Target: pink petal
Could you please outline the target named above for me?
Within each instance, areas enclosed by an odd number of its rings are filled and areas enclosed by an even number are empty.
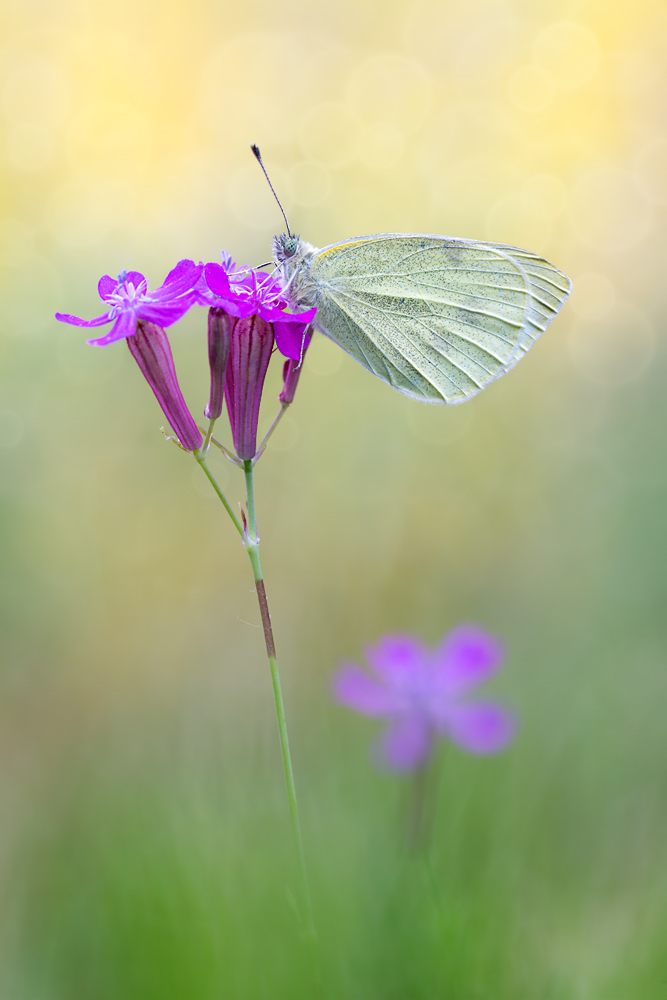
[[[125,278],[125,282],[133,285],[138,290],[143,284],[145,292],[147,286],[147,280],[141,272],[135,271],[127,271]]]
[[[493,675],[501,664],[505,655],[504,648],[498,639],[473,624],[463,624],[452,630],[434,652],[432,661],[436,672],[438,686],[443,693],[451,694],[462,693],[481,683]]]
[[[258,285],[263,286],[264,282],[258,283],[253,276],[255,272],[248,273],[246,272],[232,272],[230,279],[230,284],[233,294],[236,294],[237,290],[241,289],[249,294],[253,294],[256,292]]]
[[[294,361],[299,361],[310,342],[310,334],[305,332],[308,324],[295,323],[273,322],[276,346],[282,355]]]
[[[253,315],[258,315],[257,307],[253,302],[236,298],[235,299],[233,291],[228,297],[220,296],[216,299],[216,306],[224,308],[230,315],[243,319],[248,318]]]
[[[107,275],[105,275],[98,281],[98,293],[103,300],[108,300],[113,292],[114,292],[118,284],[118,280]]]
[[[103,337],[95,339],[90,339],[86,341],[89,345],[103,347],[122,339],[133,335],[136,329],[136,315],[132,312],[123,312],[116,320],[110,331]]]
[[[209,263],[204,266],[204,271],[206,282],[210,290],[216,294],[226,297],[232,296],[228,274],[223,267],[216,263]]]
[[[395,719],[383,735],[380,742],[380,751],[383,759],[392,768],[398,770],[411,770],[425,761],[431,752],[432,742],[431,734],[425,721],[420,715],[405,715]]]
[[[177,297],[192,290],[196,284],[203,270],[202,265],[195,264],[192,260],[184,259],[179,262],[169,273],[161,286],[152,293],[152,297],[160,299]]]
[[[280,279],[273,273],[269,274],[258,269],[255,273],[259,279],[257,285],[262,294],[269,294],[276,295],[282,291],[283,285]]]
[[[375,717],[385,715],[396,710],[396,705],[392,693],[387,687],[354,664],[350,664],[341,668],[335,675],[332,683],[333,695],[339,703],[368,716]]]
[[[88,321],[66,314],[56,312],[55,317],[57,320],[81,327],[98,327],[110,322],[110,316],[108,312],[94,319]]]
[[[318,309],[314,308],[300,313],[288,313],[277,307],[260,304],[259,311],[263,318],[270,322],[276,322],[291,323],[299,325],[306,325],[312,321]]]
[[[441,731],[462,748],[475,754],[494,754],[504,749],[514,736],[516,729],[516,720],[513,714],[500,706],[492,703],[478,703],[467,705],[461,705],[451,709]]]
[[[429,653],[424,645],[410,636],[401,634],[385,637],[376,644],[365,649],[366,657],[369,663],[385,680],[401,688],[410,683],[417,675],[421,675],[428,661]]]
[[[197,304],[209,306],[214,305],[215,295],[209,288],[204,273],[204,266],[200,265],[202,270],[196,284],[194,291],[196,294],[196,300]]]
[[[162,304],[145,301],[136,308],[136,314],[138,318],[155,324],[164,328],[171,325],[181,318],[192,306],[196,297],[194,293],[190,295],[185,295],[172,302],[166,302]]]

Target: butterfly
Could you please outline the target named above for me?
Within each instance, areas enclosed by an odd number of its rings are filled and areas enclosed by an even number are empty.
[[[345,350],[369,371],[402,393],[425,402],[455,404],[465,402],[516,365],[553,320],[570,294],[572,283],[564,273],[537,254],[512,246],[438,235],[398,233],[367,235],[318,249],[288,232],[274,238],[274,259],[284,278],[286,298],[295,311],[318,307],[313,326]]]

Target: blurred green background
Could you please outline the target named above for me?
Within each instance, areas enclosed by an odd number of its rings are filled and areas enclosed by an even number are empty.
[[[290,724],[327,997],[366,1000],[656,1000],[667,996],[667,530],[665,300],[667,173],[667,9],[661,0],[381,0],[213,2],[209,0],[3,0],[1,11],[0,456],[2,662],[0,679],[0,996],[4,1000],[239,1000],[313,995],[290,900],[295,874],[269,679],[247,557],[197,467],[159,435],[163,416],[122,343],[102,351],[85,346],[83,332],[54,322],[55,310],[96,316],[98,276],[136,267],[156,286],[180,257],[214,261],[223,247],[244,263],[266,262],[281,218],[248,147],[257,141],[295,229],[318,246],[367,232],[420,231],[503,241],[541,252],[573,277],[575,291],[562,314],[517,369],[461,408],[426,407],[393,392],[320,337],[309,351],[295,404],[257,470],[259,528]],[[432,853],[436,891],[403,846],[400,817],[405,782],[375,770],[367,754],[376,726],[330,703],[329,679],[341,658],[362,660],[364,644],[400,629],[434,642],[461,620],[476,621],[506,641],[509,659],[492,692],[523,719],[515,746],[494,760],[445,751]],[[171,335],[184,394],[199,418],[208,395],[204,310],[193,310]],[[219,463],[220,477],[234,502],[242,497],[241,477]],[[275,361],[262,420],[273,416],[280,379]]]

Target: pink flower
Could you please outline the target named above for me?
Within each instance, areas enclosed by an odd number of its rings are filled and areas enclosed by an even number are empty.
[[[266,373],[275,344],[288,361],[291,371],[284,373],[284,387],[280,397],[281,403],[293,401],[301,362],[310,339],[308,325],[316,313],[315,308],[299,315],[283,311],[287,304],[281,278],[248,268],[239,268],[228,256],[223,254],[223,264],[208,263],[197,286],[198,303],[209,306],[208,340],[210,377],[210,393],[205,415],[213,420],[220,416],[224,398],[227,404],[235,450],[239,458],[249,461],[256,456],[258,415]]]
[[[113,323],[111,330],[102,337],[86,341],[94,346],[106,346],[116,341],[134,335],[139,319],[163,328],[171,325],[183,316],[197,300],[196,286],[202,271],[202,265],[196,265],[192,260],[181,260],[169,274],[162,285],[153,292],[149,292],[147,281],[139,271],[124,271],[115,279],[107,275],[102,277],[98,284],[99,296],[111,306],[105,313],[91,320],[83,320],[68,314],[56,313],[57,320],[82,327],[97,327]]]
[[[205,265],[204,274],[198,288],[200,304],[220,307],[233,316],[244,319],[255,314],[272,325],[277,349],[286,357],[299,361],[310,338],[305,329],[317,313],[315,308],[296,315],[285,311],[288,305],[279,276],[266,274],[251,268],[239,268],[228,255],[223,255],[223,264],[211,263]]]
[[[516,723],[512,714],[494,702],[469,702],[468,697],[472,690],[495,673],[504,659],[504,649],[497,639],[474,625],[464,624],[453,629],[433,652],[408,635],[387,636],[366,651],[371,669],[370,673],[353,664],[343,666],[334,677],[333,690],[336,701],[365,715],[386,718],[388,725],[381,741],[381,754],[387,764],[395,770],[411,770],[425,762],[431,753],[436,737],[445,737],[471,753],[492,754],[503,750],[515,733]]]

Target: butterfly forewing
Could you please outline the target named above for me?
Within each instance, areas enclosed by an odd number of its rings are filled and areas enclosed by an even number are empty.
[[[426,401],[456,403],[471,397],[514,365],[549,324],[569,294],[570,284],[566,276],[540,257],[518,248],[432,236],[392,234],[361,238],[319,250],[313,261],[309,277],[315,285],[318,309],[315,325],[375,374],[403,392]]]

